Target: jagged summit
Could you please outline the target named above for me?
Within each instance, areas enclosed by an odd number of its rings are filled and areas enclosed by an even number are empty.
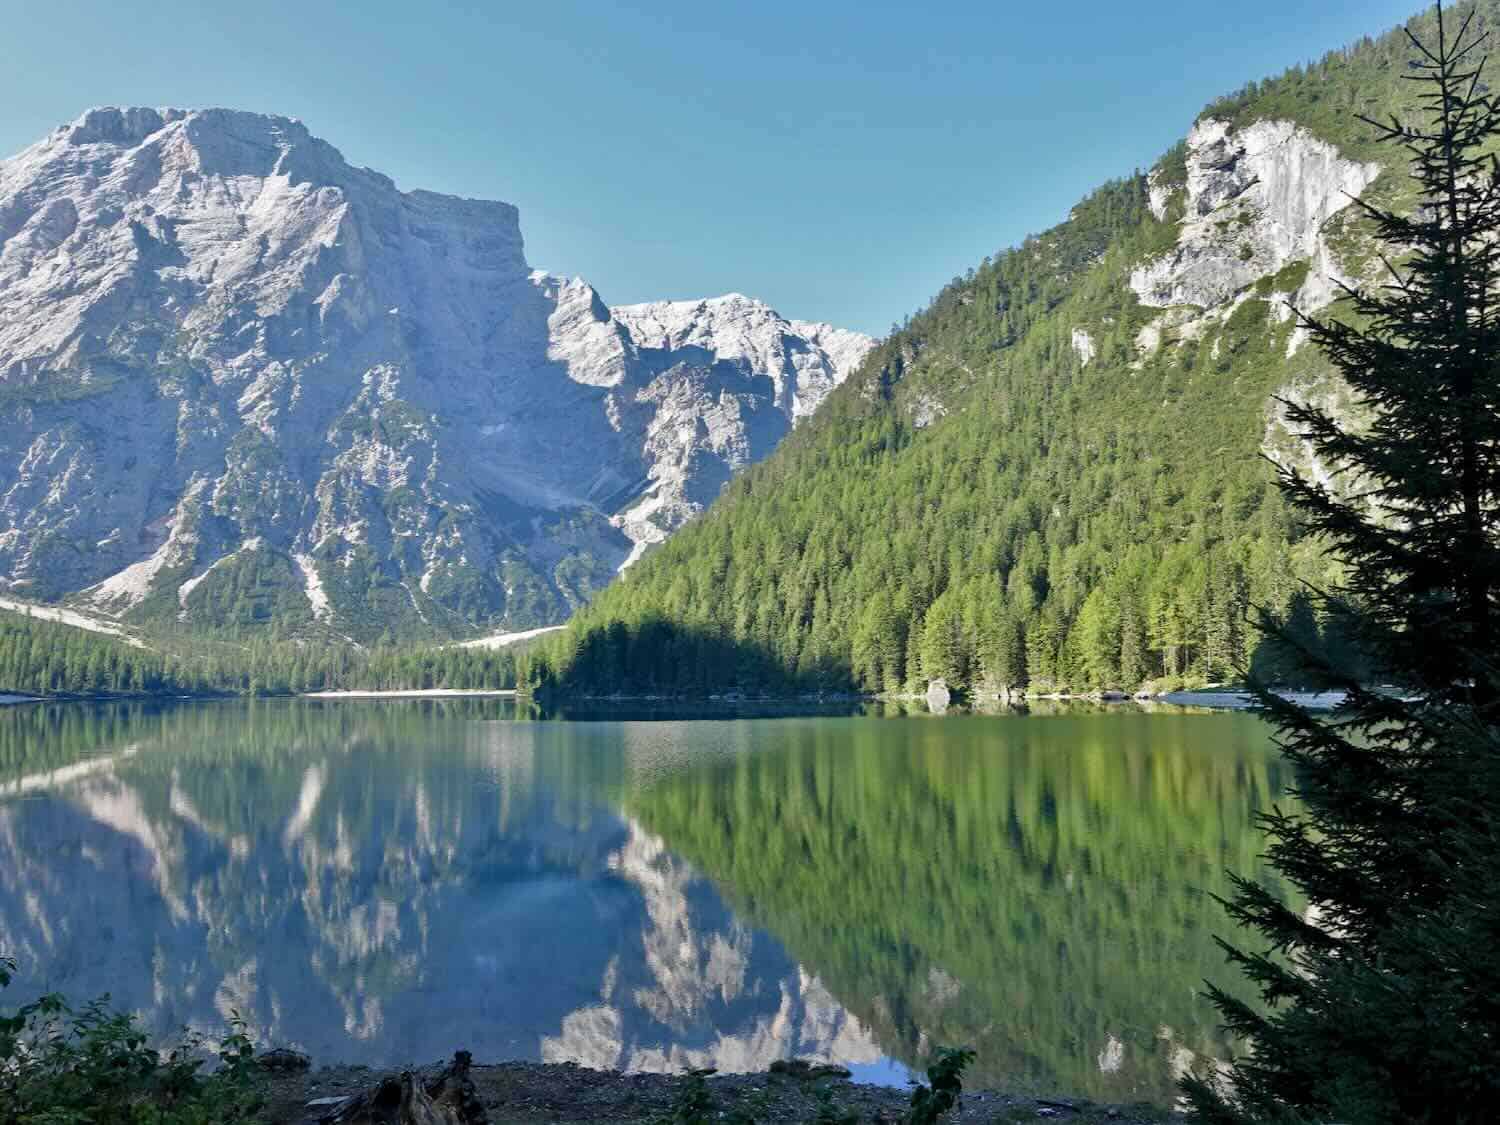
[[[390,626],[441,635],[555,623],[636,554],[709,502],[734,470],[761,457],[864,356],[867,337],[791,320],[743,296],[611,310],[588,283],[531,270],[514,206],[398,188],[388,176],[354,166],[297,120],[237,110],[95,108],[0,165],[0,588],[38,598],[80,594],[101,610],[229,624],[242,618],[313,622],[361,637]]]

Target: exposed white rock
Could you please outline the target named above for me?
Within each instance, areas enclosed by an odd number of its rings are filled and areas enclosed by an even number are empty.
[[[1172,185],[1163,183],[1159,170],[1155,169],[1147,177],[1148,208],[1158,221],[1166,221],[1170,200],[1175,191]]]
[[[1138,333],[1134,341],[1137,351],[1146,356],[1154,354],[1160,347],[1162,340],[1162,327],[1161,318],[1156,318],[1144,325]]]
[[[1081,366],[1086,366],[1092,361],[1096,354],[1096,346],[1090,333],[1085,329],[1078,327],[1074,327],[1071,332],[1071,346],[1078,357]]]
[[[1206,314],[1192,308],[1178,307],[1166,309],[1144,325],[1135,338],[1135,347],[1142,357],[1148,357],[1156,353],[1168,339],[1176,343],[1194,340],[1201,337],[1209,323],[1223,318],[1233,307],[1229,306],[1221,310],[1215,310]]]
[[[309,554],[294,554],[292,558],[303,578],[305,594],[316,618],[321,619],[329,616],[331,604],[316,568],[314,561]]]
[[[811,414],[831,390],[862,360],[874,343],[868,336],[822,323],[786,320],[764,303],[737,293],[698,301],[667,301],[614,308],[613,316],[626,329],[638,349],[676,357],[693,349],[746,370],[767,374],[774,389],[773,405],[797,421]]]
[[[196,614],[195,586],[218,581],[218,564],[258,537],[257,578],[301,593],[315,618],[354,632],[373,603],[384,619],[463,633],[485,625],[513,632],[559,621],[646,544],[658,541],[711,501],[731,474],[764,455],[857,365],[873,342],[860,334],[788,319],[741,295],[609,309],[588,283],[531,271],[514,206],[398,189],[385,175],[354,167],[297,121],[230,110],[93,109],[0,165],[0,589],[47,601],[86,590],[95,608],[125,613],[159,592]]]
[[[1321,487],[1335,493],[1347,491],[1347,484],[1341,487],[1328,464],[1323,461],[1310,441],[1303,437],[1300,428],[1293,425],[1288,415],[1288,403],[1314,406],[1330,414],[1347,418],[1351,412],[1350,392],[1343,383],[1332,383],[1316,391],[1295,381],[1279,391],[1267,404],[1266,424],[1262,442],[1262,450],[1266,457],[1280,468],[1295,468]]]
[[[144,644],[115,622],[105,620],[69,609],[35,604],[11,598],[0,597],[0,609],[82,629],[112,636],[135,647],[146,648]]]
[[[1260,277],[1274,273],[1287,263],[1317,254],[1323,225],[1377,178],[1381,166],[1348,160],[1334,147],[1289,121],[1260,121],[1235,131],[1225,121],[1210,118],[1200,121],[1188,135],[1186,213],[1175,250],[1143,265],[1132,272],[1130,283],[1142,303],[1151,306],[1194,305],[1205,308],[1217,306]]]
[[[936,396],[925,393],[913,395],[908,407],[913,427],[919,429],[926,428],[947,415],[948,409]]]
[[[1291,319],[1294,309],[1304,312],[1311,312],[1329,304],[1343,293],[1345,287],[1352,287],[1355,279],[1351,278],[1325,243],[1320,238],[1310,259],[1307,279],[1289,301],[1290,308],[1283,304],[1282,319]],[[1288,337],[1286,356],[1291,359],[1307,337],[1307,329],[1298,323]]]
[[[1111,1074],[1119,1071],[1123,1064],[1125,1056],[1125,1048],[1123,1042],[1112,1033],[1107,1036],[1105,1044],[1097,1054],[1097,1063],[1100,1073]]]

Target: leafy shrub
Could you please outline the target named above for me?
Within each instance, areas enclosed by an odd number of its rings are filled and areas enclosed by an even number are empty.
[[[717,1104],[705,1079],[716,1070],[712,1067],[688,1070],[678,1088],[670,1113],[657,1118],[653,1125],[711,1125],[719,1116]]]
[[[75,1010],[59,995],[48,995],[19,1008],[13,1015],[0,1015],[0,1125],[212,1125],[249,1120],[261,1106],[253,1062],[253,1047],[236,1017],[230,1035],[218,1045],[219,1068],[203,1074],[208,1057],[204,1037],[190,1033],[164,1053],[152,1048],[133,1015],[110,1010],[107,996]],[[15,971],[14,962],[0,958],[0,988],[9,984]]]
[[[975,1052],[966,1048],[940,1048],[935,1061],[927,1070],[930,1086],[918,1084],[912,1093],[910,1110],[906,1119],[909,1125],[934,1125],[956,1105],[962,1090],[962,1072],[975,1058]]]

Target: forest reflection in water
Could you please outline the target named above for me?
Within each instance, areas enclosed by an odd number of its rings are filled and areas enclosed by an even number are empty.
[[[593,1066],[656,1070],[695,1064],[754,1070],[790,1054],[844,1062],[866,1077],[896,1081],[935,1044],[970,1043],[986,1084],[1168,1103],[1174,1075],[1193,1058],[1225,1049],[1199,991],[1203,977],[1227,978],[1211,936],[1226,925],[1205,891],[1224,892],[1226,869],[1261,875],[1253,817],[1289,780],[1258,720],[1246,715],[1082,711],[950,718],[835,716],[536,721],[506,701],[442,701],[33,706],[0,710],[0,947],[23,964],[6,1002],[52,987],[79,998],[107,991],[164,1035],[183,1025],[214,1031],[239,1010],[262,1041],[298,1043],[320,1060],[383,1063],[437,1058],[465,1045],[482,1058],[572,1059]]]

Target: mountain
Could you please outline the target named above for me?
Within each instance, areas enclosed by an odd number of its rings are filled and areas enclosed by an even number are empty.
[[[979,692],[1123,689],[1223,681],[1247,663],[1274,677],[1280,665],[1245,622],[1251,605],[1286,614],[1309,642],[1342,644],[1299,595],[1298,578],[1327,579],[1327,564],[1284,509],[1266,459],[1298,464],[1339,487],[1286,425],[1278,399],[1315,398],[1352,417],[1347,390],[1297,326],[1292,310],[1331,313],[1341,284],[1379,284],[1382,268],[1370,224],[1349,199],[1356,194],[1400,210],[1418,206],[1399,152],[1375,145],[1356,116],[1414,113],[1405,35],[1395,32],[1351,46],[1211,104],[1161,161],[1092,192],[1057,226],[980,262],[890,336],[771,459],[734,481],[712,510],[608,590],[550,648],[544,675],[563,691],[913,690],[936,678]],[[1480,0],[1479,23],[1500,28],[1500,1]],[[1436,32],[1430,13],[1410,22],[1419,35]]]
[[[713,498],[735,471],[766,455],[861,359],[873,342],[858,333],[788,319],[747,296],[610,308],[586,282],[531,271],[514,206],[398,189],[387,176],[351,165],[296,120],[224,110],[94,109],[0,165],[0,592],[139,622],[239,630],[273,621],[281,631],[443,637],[554,624]]]

